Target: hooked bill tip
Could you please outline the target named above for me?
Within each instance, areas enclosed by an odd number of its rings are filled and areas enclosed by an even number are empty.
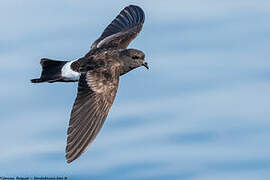
[[[145,61],[142,65],[146,68],[149,69],[148,63],[146,62]]]

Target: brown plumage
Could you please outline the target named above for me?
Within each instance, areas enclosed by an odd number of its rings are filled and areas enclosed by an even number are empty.
[[[120,63],[113,61],[109,61],[106,66],[100,67],[93,70],[88,71],[81,75],[78,87],[78,93],[71,114],[68,131],[68,136],[67,140],[66,153],[67,162],[70,162],[79,156],[87,147],[94,139],[102,126],[105,120],[112,105],[118,88],[120,72]]]
[[[66,158],[68,163],[72,162],[82,154],[96,137],[104,122],[114,101],[118,87],[119,81],[119,77],[124,74],[135,68],[142,66],[148,67],[147,63],[144,60],[145,56],[143,52],[135,49],[126,49],[130,43],[138,34],[142,28],[144,20],[144,12],[139,6],[130,5],[122,10],[118,16],[109,24],[101,35],[91,46],[91,50],[83,57],[75,61],[56,61],[48,59],[40,61],[43,68],[40,79],[32,79],[32,83],[47,82],[70,82],[79,81],[77,96],[72,109],[67,134]]]

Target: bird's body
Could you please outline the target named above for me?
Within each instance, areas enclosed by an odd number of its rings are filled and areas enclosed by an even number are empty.
[[[78,86],[78,91],[76,99],[72,109],[67,135],[66,158],[68,163],[79,157],[87,148],[95,138],[102,126],[114,101],[118,87],[119,81],[119,77],[133,69],[142,66],[148,68],[147,64],[144,60],[145,56],[142,51],[134,49],[126,49],[129,44],[138,34],[142,28],[144,20],[144,13],[140,7],[131,5],[123,9],[119,14],[104,31],[100,37],[93,43],[89,52],[83,57],[73,61],[58,61],[45,58],[41,59],[42,72],[40,78],[31,80],[33,83],[48,82],[72,82],[79,81]]]

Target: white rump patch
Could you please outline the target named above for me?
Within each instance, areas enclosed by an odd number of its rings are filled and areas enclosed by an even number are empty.
[[[68,62],[62,67],[61,74],[63,78],[64,76],[64,80],[70,80],[74,81],[75,80],[79,80],[80,75],[81,74],[77,72],[72,70],[71,68],[71,64],[75,61],[77,60],[75,60],[73,61]]]

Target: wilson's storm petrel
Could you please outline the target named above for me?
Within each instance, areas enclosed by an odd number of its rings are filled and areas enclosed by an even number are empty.
[[[145,66],[148,70],[148,66],[145,60],[145,55],[142,51],[135,49],[127,49],[128,45],[139,33],[143,26],[145,16],[143,10],[137,6],[131,5],[124,8],[120,13],[105,29],[99,38],[92,44],[89,52],[83,57],[73,61],[60,61],[43,58],[40,62],[42,69],[41,77],[37,79],[32,79],[31,82],[36,83],[47,82],[51,83],[56,82],[73,82],[78,81],[78,89],[77,96],[72,109],[67,134],[66,157],[68,163],[72,162],[82,154],[96,137],[103,124],[114,101],[118,87],[119,81],[119,77],[140,66]]]

